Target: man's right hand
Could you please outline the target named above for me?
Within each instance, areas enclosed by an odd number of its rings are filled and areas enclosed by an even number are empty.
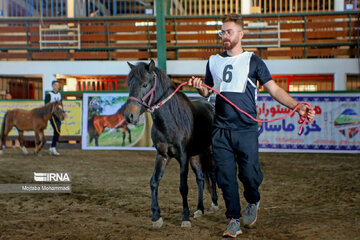
[[[209,89],[203,86],[202,87],[203,82],[200,78],[193,76],[189,79],[188,84],[188,85],[193,87],[196,88],[200,95],[202,95],[204,97],[209,97],[210,94]]]
[[[189,81],[188,85],[193,87],[199,90],[202,89],[202,83],[203,83],[201,79],[197,77],[192,76],[189,80]]]

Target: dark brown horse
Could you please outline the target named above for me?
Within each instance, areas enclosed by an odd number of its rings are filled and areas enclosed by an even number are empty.
[[[95,140],[95,145],[98,146],[98,137],[101,135],[105,128],[117,129],[122,128],[123,137],[123,141],[122,145],[124,146],[125,144],[126,132],[128,132],[129,138],[128,137],[130,144],[131,142],[131,132],[128,126],[128,124],[123,114],[125,104],[114,114],[110,115],[98,115],[91,118],[88,122],[88,124],[89,144],[91,143],[94,138]]]
[[[198,199],[197,210],[194,214],[194,218],[200,216],[204,213],[203,196],[204,180],[212,191],[212,207],[217,208],[216,182],[214,164],[210,151],[211,137],[211,130],[214,113],[213,106],[208,102],[204,100],[199,100],[191,101],[181,92],[177,92],[172,98],[159,108],[155,110],[152,107],[168,97],[176,88],[175,84],[160,70],[155,67],[155,63],[151,60],[150,64],[140,63],[135,66],[129,63],[131,70],[128,76],[129,96],[124,113],[127,121],[133,124],[137,123],[140,115],[148,109],[152,112],[153,125],[151,135],[155,147],[157,152],[154,171],[150,182],[152,203],[151,204],[153,228],[158,228],[162,226],[163,222],[158,201],[158,188],[160,181],[171,158],[175,158],[180,163],[180,192],[182,196],[183,206],[183,215],[181,227],[191,227],[187,197],[188,193],[188,186],[187,179],[189,167],[189,162],[195,174],[198,187]],[[200,159],[193,157],[200,154]]]
[[[61,102],[57,101],[58,102],[49,103],[42,107],[37,108],[27,111],[29,110],[18,109],[10,110],[5,113],[2,125],[1,133],[0,154],[2,154],[2,148],[7,136],[11,130],[14,126],[18,129],[20,146],[22,150],[25,154],[29,154],[25,147],[23,138],[24,134],[24,131],[35,131],[35,146],[36,144],[35,154],[39,153],[45,143],[45,138],[44,131],[48,125],[48,121],[52,118],[53,114],[59,118],[60,120],[64,120],[66,114],[63,109]]]

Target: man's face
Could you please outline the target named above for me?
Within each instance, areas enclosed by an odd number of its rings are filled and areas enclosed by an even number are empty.
[[[58,82],[56,82],[51,86],[53,87],[53,91],[57,92],[58,91],[59,91],[60,86]]]
[[[221,30],[223,34],[222,38],[223,42],[223,46],[225,50],[231,50],[236,46],[239,44],[241,44],[241,40],[244,34],[240,26],[233,22],[225,22],[222,26],[222,30]]]

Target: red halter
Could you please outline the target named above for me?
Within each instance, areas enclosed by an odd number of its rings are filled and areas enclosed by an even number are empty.
[[[156,95],[155,89],[156,89],[157,80],[157,76],[154,72],[154,84],[153,86],[147,94],[141,99],[136,98],[132,96],[128,96],[130,97],[128,98],[136,101],[143,105],[146,109],[147,107],[147,111],[153,112],[155,110],[151,108],[151,103],[153,99],[154,95]],[[150,96],[150,98],[147,104],[146,102],[146,99],[149,98]]]

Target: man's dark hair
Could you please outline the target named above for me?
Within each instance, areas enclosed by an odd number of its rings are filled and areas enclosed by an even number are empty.
[[[54,85],[56,83],[61,83],[57,80],[53,80],[55,81],[52,81],[52,85]]]
[[[222,19],[222,23],[230,22],[234,22],[235,23],[241,27],[241,29],[244,29],[244,25],[242,16],[240,14],[232,13],[230,14],[225,15]]]

